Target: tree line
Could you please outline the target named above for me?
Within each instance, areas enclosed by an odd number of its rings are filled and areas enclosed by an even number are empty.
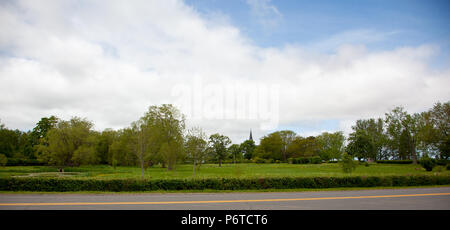
[[[200,127],[186,128],[184,115],[175,107],[169,104],[151,106],[143,116],[128,127],[118,130],[106,129],[101,132],[93,130],[94,124],[86,119],[75,117],[66,121],[53,116],[42,118],[31,131],[25,132],[6,128],[4,124],[0,124],[0,162],[9,160],[20,159],[34,161],[48,165],[63,166],[72,166],[106,164],[113,166],[140,166],[142,171],[147,167],[157,165],[175,171],[178,163],[193,163],[193,174],[203,163],[216,163],[220,165],[225,162],[287,162],[291,159],[303,157],[316,157],[323,161],[338,161],[345,153],[362,161],[391,160],[412,160],[416,163],[418,158],[425,156],[441,159],[448,159],[450,152],[450,102],[446,103],[436,103],[432,108],[425,112],[409,114],[401,107],[397,107],[385,114],[384,118],[361,119],[357,121],[347,139],[342,132],[325,132],[316,136],[303,137],[290,130],[272,132],[261,138],[259,146],[252,140],[247,140],[239,144],[233,144],[230,138],[217,132],[208,137]]]

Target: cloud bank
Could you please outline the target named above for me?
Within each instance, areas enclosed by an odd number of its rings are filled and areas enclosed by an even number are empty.
[[[298,44],[288,44],[278,47],[261,48],[239,32],[238,28],[221,20],[205,19],[193,8],[180,1],[134,1],[130,4],[118,1],[100,1],[50,1],[46,2],[28,1],[6,2],[0,5],[0,118],[7,127],[30,130],[41,117],[55,115],[66,120],[73,116],[86,117],[95,123],[97,129],[126,127],[141,116],[151,104],[174,103],[187,110],[200,112],[200,116],[188,118],[188,124],[202,127],[210,134],[219,132],[230,136],[235,143],[247,139],[249,130],[253,130],[254,137],[258,138],[279,127],[300,127],[296,131],[302,135],[300,123],[336,120],[339,125],[335,129],[348,131],[355,119],[380,116],[394,106],[403,105],[411,112],[424,111],[438,101],[450,100],[450,69],[433,69],[429,61],[439,53],[439,47],[430,43],[414,47],[398,47],[392,50],[370,51],[361,43],[338,44],[334,53],[320,53]],[[269,128],[261,125],[269,120],[277,115],[275,125]],[[201,113],[218,112],[223,115],[207,115]],[[258,111],[270,111],[265,116]],[[252,107],[256,113],[255,117],[251,115]],[[200,80],[202,87],[195,87]]]

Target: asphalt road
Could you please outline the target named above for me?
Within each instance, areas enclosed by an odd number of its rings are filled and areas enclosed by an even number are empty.
[[[0,194],[0,210],[132,210],[450,210],[450,187],[433,188],[389,189],[363,190],[335,191],[305,192],[245,193],[179,193],[157,194],[152,193],[146,194],[126,194],[122,193],[110,194]]]

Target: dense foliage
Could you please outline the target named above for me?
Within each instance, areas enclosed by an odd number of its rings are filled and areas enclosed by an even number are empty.
[[[113,166],[140,166],[142,170],[153,165],[158,165],[169,170],[176,170],[177,163],[194,163],[193,172],[204,163],[234,163],[245,162],[268,163],[286,162],[295,163],[314,163],[342,161],[345,152],[350,158],[371,162],[401,162],[420,163],[423,156],[429,156],[437,162],[446,162],[440,165],[445,167],[450,156],[450,102],[436,103],[430,110],[420,113],[409,114],[401,107],[397,107],[386,113],[384,118],[358,119],[347,139],[342,132],[325,132],[316,136],[303,137],[290,130],[283,130],[270,133],[260,139],[259,146],[252,140],[247,140],[239,144],[234,142],[228,137],[219,133],[208,136],[199,128],[186,130],[184,115],[176,108],[171,105],[151,106],[143,116],[128,127],[118,130],[107,129],[101,132],[93,130],[94,124],[86,119],[75,117],[66,121],[53,116],[42,118],[31,131],[26,132],[8,129],[4,124],[0,124],[0,145],[1,163],[8,165],[52,165],[60,167],[105,164]]]

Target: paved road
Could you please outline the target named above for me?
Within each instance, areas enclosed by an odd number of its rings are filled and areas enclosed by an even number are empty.
[[[434,188],[391,189],[375,190],[326,191],[316,192],[287,192],[265,193],[189,193],[149,194],[0,194],[0,210],[11,210],[15,209],[30,210],[73,210],[77,209],[88,210],[203,210],[218,210],[450,210],[450,187]]]

